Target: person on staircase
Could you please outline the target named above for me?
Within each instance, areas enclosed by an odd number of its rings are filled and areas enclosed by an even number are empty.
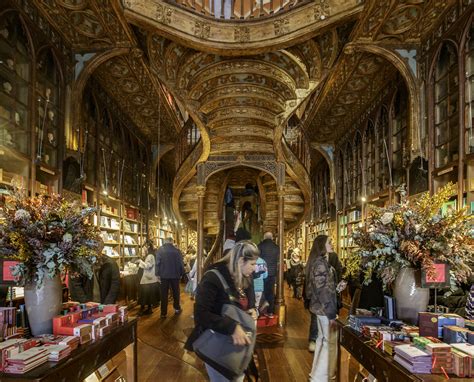
[[[269,305],[266,314],[268,317],[272,318],[275,312],[275,290],[276,278],[278,270],[280,253],[280,248],[273,240],[273,236],[272,232],[266,232],[264,235],[264,240],[257,246],[260,251],[260,257],[267,263],[268,275],[264,282],[264,296]]]
[[[158,249],[156,257],[156,265],[155,269],[156,275],[161,279],[161,318],[166,318],[167,314],[168,298],[168,292],[170,288],[172,289],[173,299],[173,306],[175,310],[175,314],[180,314],[182,311],[180,304],[180,288],[179,283],[181,278],[185,273],[183,261],[183,257],[179,249],[174,246],[172,237],[167,237],[163,245]]]
[[[338,310],[337,303],[335,276],[334,268],[329,265],[328,258],[328,254],[333,251],[330,239],[325,235],[320,235],[315,238],[313,243],[307,265],[306,278],[306,296],[310,301],[310,311],[317,316],[318,335],[314,355],[311,373],[309,378],[310,382],[327,382],[336,380],[337,352],[337,326],[336,319]]]

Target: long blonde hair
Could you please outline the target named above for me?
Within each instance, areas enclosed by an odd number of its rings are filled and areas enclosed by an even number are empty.
[[[250,284],[251,280],[243,275],[239,266],[239,259],[243,259],[244,262],[250,261],[258,259],[260,253],[258,248],[252,241],[245,240],[237,243],[218,263],[226,263],[235,285],[239,289],[243,289],[247,288]]]

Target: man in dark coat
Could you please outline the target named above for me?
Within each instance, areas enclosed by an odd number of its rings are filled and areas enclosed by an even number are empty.
[[[179,282],[181,278],[185,273],[183,257],[180,251],[173,244],[173,238],[170,237],[165,239],[165,243],[158,249],[156,256],[156,262],[155,273],[161,280],[161,317],[163,318],[167,317],[168,294],[169,288],[172,288],[173,298],[173,306],[175,310],[175,314],[180,314],[182,310],[180,304],[180,291]]]
[[[117,302],[120,290],[120,273],[116,261],[105,255],[99,257],[99,261],[94,268],[94,276],[90,279],[86,276],[71,276],[69,280],[69,286],[71,298],[73,301],[77,301],[83,303],[91,301],[98,302],[102,304],[114,304]]]
[[[272,232],[266,232],[264,235],[264,239],[258,246],[260,253],[260,257],[266,261],[267,265],[268,273],[268,277],[264,281],[264,293],[265,299],[269,304],[267,312],[267,317],[273,317],[275,309],[275,286],[278,269],[280,253],[280,249],[278,245],[274,243],[273,236]]]

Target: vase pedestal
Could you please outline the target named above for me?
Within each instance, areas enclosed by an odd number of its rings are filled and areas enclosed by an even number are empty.
[[[62,286],[60,277],[59,275],[51,279],[45,277],[44,284],[41,288],[37,289],[35,284],[31,284],[25,285],[24,292],[25,305],[32,335],[35,336],[42,334],[51,334],[53,329],[52,318],[59,314],[62,306]]]
[[[395,281],[394,290],[394,295],[396,302],[397,319],[404,321],[411,324],[416,325],[418,320],[418,313],[426,311],[429,301],[429,289],[420,287],[419,272],[412,268],[403,268],[399,273]]]

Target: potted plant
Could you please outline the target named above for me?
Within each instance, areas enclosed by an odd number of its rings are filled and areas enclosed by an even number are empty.
[[[452,280],[458,283],[466,283],[473,271],[474,258],[473,217],[467,214],[465,209],[453,210],[448,214],[441,214],[442,207],[456,191],[456,186],[450,183],[431,196],[427,192],[412,202],[408,200],[404,187],[397,190],[400,194],[400,202],[385,208],[372,207],[365,225],[353,233],[353,240],[359,248],[349,255],[346,264],[346,273],[357,277],[359,272],[363,272],[364,283],[369,284],[373,276],[378,277],[385,287],[393,286],[396,300],[398,318],[416,322],[418,312],[426,309],[429,298],[429,290],[418,288],[414,278],[416,271],[423,270],[429,276],[434,276],[436,263],[444,263],[449,265]]]
[[[32,334],[51,333],[53,317],[59,313],[62,301],[61,276],[67,273],[93,276],[93,267],[101,253],[103,245],[99,230],[88,222],[96,210],[90,207],[82,208],[80,204],[68,202],[59,195],[48,195],[28,197],[17,189],[13,194],[6,197],[0,222],[0,258],[18,261],[17,265],[12,267],[12,273],[18,284],[25,287],[25,303],[29,318]]]

